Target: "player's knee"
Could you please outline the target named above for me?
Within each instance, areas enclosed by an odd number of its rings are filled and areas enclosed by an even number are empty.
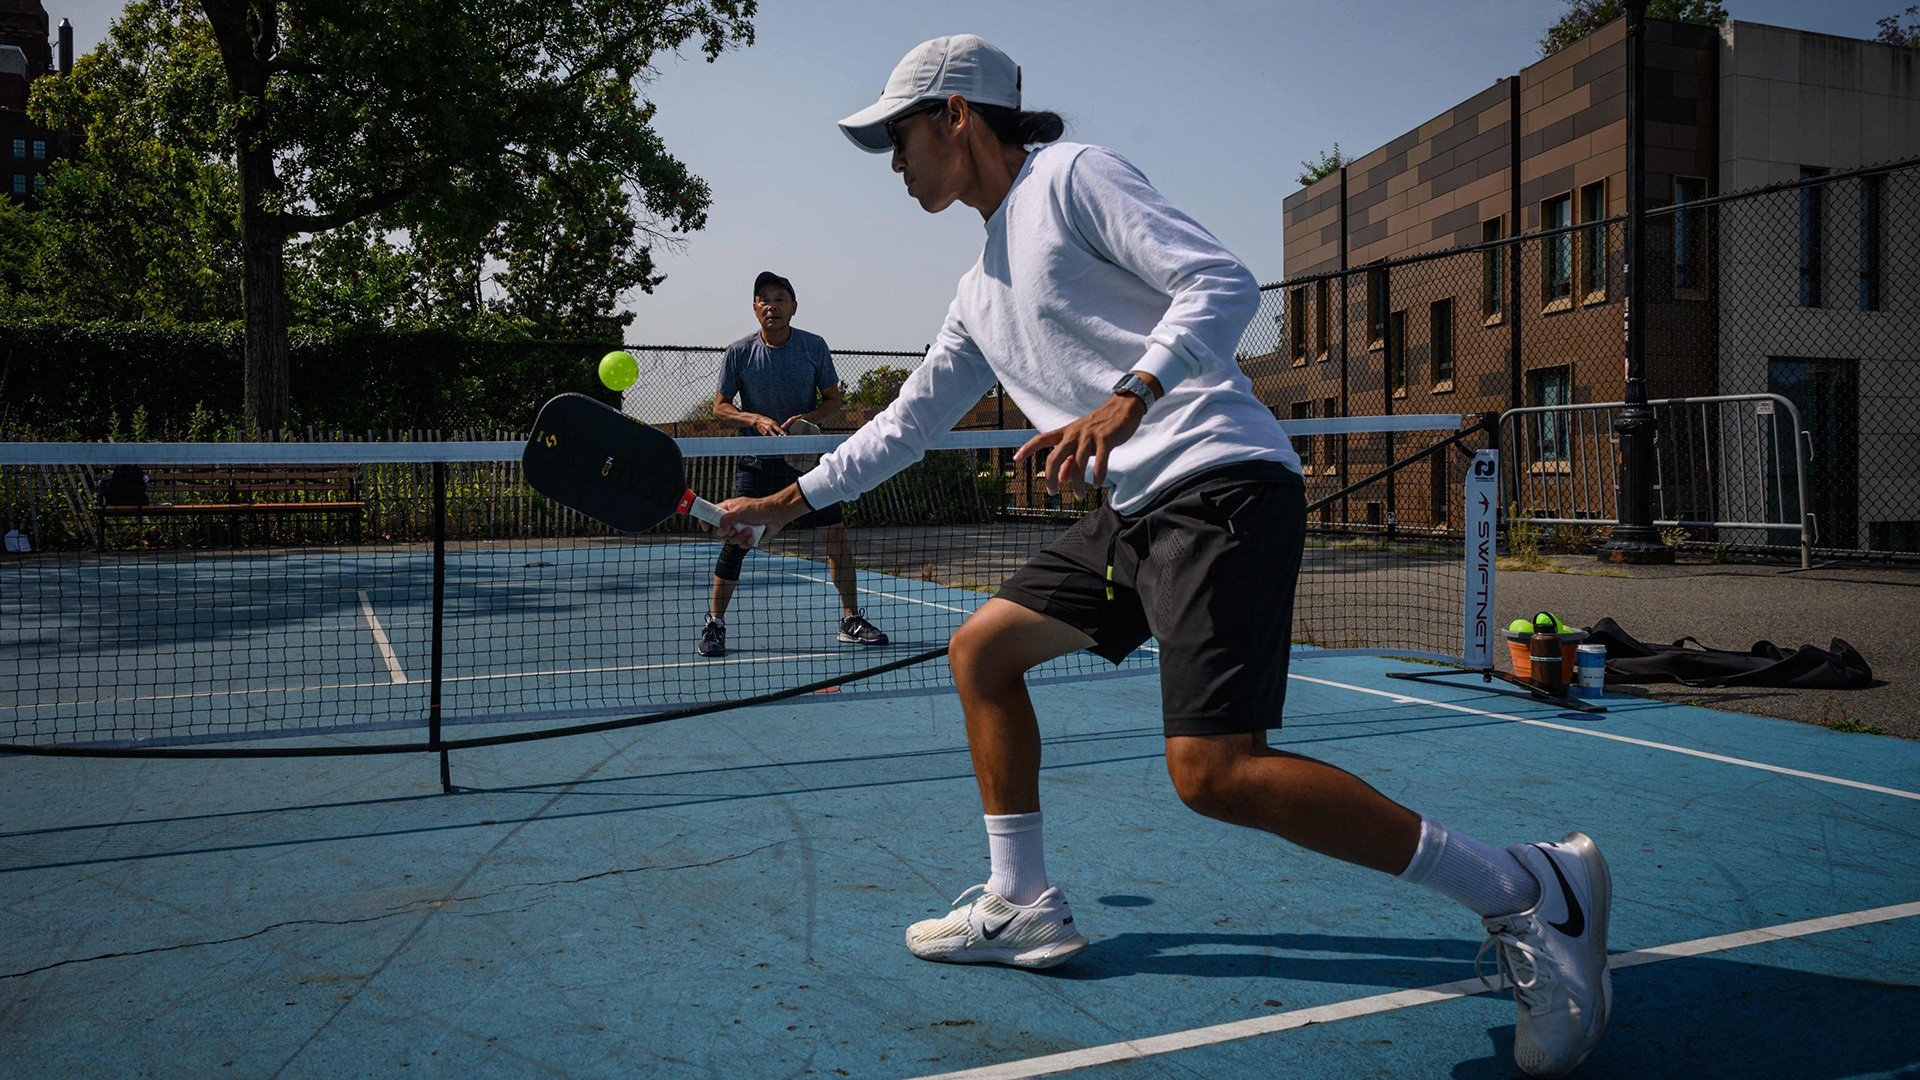
[[[728,582],[738,582],[746,554],[746,549],[730,543],[723,546],[722,550],[716,561],[713,573],[715,577]]]
[[[1183,803],[1195,812],[1213,818],[1231,818],[1237,799],[1235,757],[1210,746],[1202,748],[1183,746],[1176,740],[1169,742],[1167,752],[1168,771],[1176,791]]]
[[[998,636],[989,621],[976,616],[967,620],[954,632],[949,645],[949,663],[956,682],[964,689],[985,687],[1018,678],[1021,673],[1004,662],[1005,650],[996,646]]]

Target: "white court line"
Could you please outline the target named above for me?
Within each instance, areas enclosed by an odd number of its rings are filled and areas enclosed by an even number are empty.
[[[1913,800],[1920,801],[1920,793],[1810,772],[1612,733],[1489,711],[1462,705],[1289,673],[1290,679],[1382,697],[1403,705],[1422,705],[1654,749],[1732,765]]]
[[[410,681],[391,646],[387,635],[377,617],[366,590],[356,590],[362,614],[394,684],[405,684]]]
[[[930,607],[945,611],[967,615],[972,614],[975,609],[965,609],[883,591],[860,587],[858,592]],[[829,583],[830,579],[788,570],[789,575],[806,580],[821,583]]]
[[[1056,1074],[1230,1042],[1318,1024],[1383,1014],[1417,1006],[1504,990],[1505,980],[1495,975],[1489,986],[1474,978],[1161,1035],[983,1067],[926,1076],[920,1080],[1010,1080]],[[1920,903],[1907,903],[1694,940],[1610,956],[1609,967],[1614,970],[1740,948],[1920,915]]]

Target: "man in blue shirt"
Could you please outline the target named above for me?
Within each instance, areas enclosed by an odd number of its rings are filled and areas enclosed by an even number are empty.
[[[741,435],[784,436],[796,421],[812,422],[823,416],[838,415],[842,403],[839,380],[825,339],[790,325],[798,305],[790,281],[765,270],[754,281],[753,310],[760,329],[727,347],[714,400],[715,418],[739,425]],[[854,566],[841,505],[836,502],[798,518],[789,528],[814,528],[825,545],[830,576],[841,600],[843,610],[837,636],[843,642],[868,646],[887,645],[889,638],[866,619],[859,605]],[[746,549],[728,543],[715,563],[711,607],[696,648],[700,656],[718,657],[726,654],[726,612],[739,580]],[[779,454],[740,457],[733,492],[736,497],[765,497],[796,482],[800,473]]]

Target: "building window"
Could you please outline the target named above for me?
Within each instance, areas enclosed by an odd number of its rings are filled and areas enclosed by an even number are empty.
[[[16,138],[11,141],[11,156],[17,159],[27,157],[27,141],[23,138]]]
[[[32,181],[33,190],[36,194],[44,191],[46,183],[46,177],[42,174],[34,174]]]
[[[43,140],[34,140],[32,144],[32,155],[35,160],[45,160],[47,156],[47,143]]]
[[[1307,356],[1307,341],[1308,313],[1306,309],[1307,290],[1303,287],[1294,287],[1287,292],[1287,318],[1289,345],[1289,357],[1295,365],[1305,364]]]
[[[1405,316],[1405,311],[1394,311],[1389,317],[1386,341],[1385,364],[1386,391],[1394,397],[1405,397],[1407,382]]]
[[[1823,185],[1809,184],[1799,190],[1799,305],[1805,307],[1822,307],[1822,247]],[[1805,167],[1801,172],[1803,181],[1823,176],[1827,170],[1823,168]]]
[[[1443,299],[1430,304],[1430,360],[1432,388],[1434,392],[1444,392],[1453,390],[1454,359],[1453,300]]]
[[[1607,280],[1607,226],[1595,224],[1607,217],[1606,183],[1601,181],[1583,187],[1580,192],[1580,210],[1581,222],[1591,225],[1580,234],[1580,285],[1584,302],[1589,303],[1605,299]]]
[[[1370,347],[1378,347],[1384,343],[1387,331],[1388,295],[1388,272],[1383,266],[1368,269],[1366,277]]]
[[[1487,323],[1495,323],[1502,319],[1505,309],[1505,271],[1506,247],[1490,247],[1482,253],[1482,312]],[[1496,218],[1482,223],[1482,244],[1493,244],[1503,238],[1502,220]]]
[[[1303,474],[1314,465],[1315,438],[1310,436],[1293,439],[1293,445],[1301,460]],[[1314,409],[1313,402],[1309,400],[1293,402],[1290,407],[1290,418],[1294,420],[1305,420],[1313,417]]]
[[[1555,462],[1568,460],[1570,453],[1568,433],[1568,414],[1559,411],[1531,414],[1535,422],[1532,461]],[[1532,407],[1561,406],[1571,404],[1570,368],[1566,365],[1528,371],[1526,375],[1527,404]]]
[[[25,195],[28,191],[28,178],[26,174],[14,173],[12,179],[12,190],[14,195]]]
[[[1702,208],[1676,210],[1673,216],[1674,230],[1674,270],[1673,283],[1676,294],[1700,298],[1705,292],[1706,228],[1706,210]],[[1706,197],[1706,181],[1700,178],[1677,177],[1674,182],[1674,203],[1682,207]]]
[[[1324,278],[1316,283],[1314,307],[1316,329],[1315,336],[1318,358],[1324,362],[1330,355],[1330,334],[1331,282]]]
[[[1555,232],[1544,240],[1542,263],[1542,302],[1546,307],[1565,306],[1571,302],[1573,269],[1573,237],[1567,232]],[[1548,232],[1563,229],[1571,225],[1571,196],[1561,195],[1541,203],[1542,230]]]
[[[1858,300],[1860,309],[1866,311],[1880,311],[1880,245],[1882,176],[1862,177],[1860,195],[1859,284]]]

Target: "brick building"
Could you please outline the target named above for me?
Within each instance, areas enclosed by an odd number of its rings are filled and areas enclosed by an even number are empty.
[[[1285,280],[1267,347],[1242,349],[1258,393],[1282,417],[1500,411],[1514,407],[1619,400],[1623,389],[1624,214],[1626,209],[1626,30],[1624,18],[1529,66],[1288,197],[1284,204]],[[1845,463],[1858,428],[1861,456],[1920,456],[1907,419],[1920,413],[1920,287],[1893,234],[1920,215],[1919,169],[1822,193],[1789,192],[1649,217],[1644,305],[1651,397],[1775,391],[1795,400],[1821,448],[1814,487],[1831,504],[1816,508],[1838,546],[1920,531],[1916,491],[1866,490],[1879,475],[1920,476],[1920,459],[1867,470]],[[1645,195],[1649,211],[1748,189],[1920,156],[1920,50],[1734,21],[1717,28],[1648,19],[1646,24]],[[1449,480],[1436,462],[1433,476],[1397,483],[1399,503],[1439,507]],[[1331,484],[1333,447],[1306,447]],[[1722,508],[1720,520],[1759,520],[1749,508]],[[1778,463],[1727,460],[1727,468],[1778,469]],[[1523,468],[1566,469],[1564,461],[1530,459]],[[1859,396],[1863,381],[1890,392]],[[1861,512],[1860,499],[1890,509]]]
[[[59,67],[55,66],[55,51],[49,40],[50,18],[41,0],[0,0],[0,190],[17,202],[27,202],[44,185],[46,173],[53,160],[71,153],[71,137],[65,133],[45,130],[32,123],[25,113],[30,86],[36,79],[71,69],[73,58],[73,33],[71,23],[63,19],[59,29]]]

